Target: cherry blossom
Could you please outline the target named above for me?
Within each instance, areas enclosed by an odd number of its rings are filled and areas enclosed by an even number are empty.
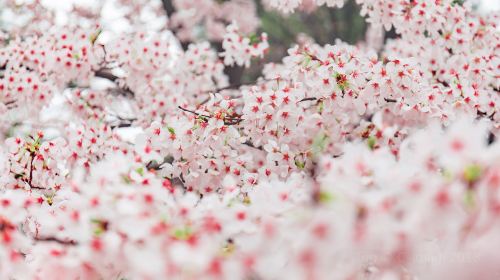
[[[246,0],[232,0],[228,1],[206,0],[174,0],[169,25],[181,41],[193,41],[200,39],[214,41],[222,41],[225,31],[227,23],[236,22],[243,33],[247,34],[255,31],[259,24],[259,20],[256,14],[256,9],[254,1]]]
[[[250,59],[254,57],[258,57],[262,58],[267,50],[269,46],[267,42],[267,34],[263,33],[258,39],[254,36],[249,38],[243,37],[238,33],[239,29],[237,25],[234,23],[227,27],[227,32],[223,39],[222,46],[225,51],[221,54],[224,58],[224,65],[232,65],[236,64],[242,66],[249,67],[250,63]]]
[[[86,5],[78,2],[67,4],[63,21],[59,12],[41,1],[0,1],[5,8],[0,16],[14,19],[0,31],[0,279],[444,279],[495,279],[500,211],[500,99],[498,14],[480,15],[468,1],[356,1],[370,26],[365,41],[353,46],[339,40],[322,46],[303,35],[279,62],[263,63],[261,76],[251,83],[231,85],[226,69],[263,61],[270,46],[265,33],[261,33],[254,1],[177,0],[167,3],[163,1],[119,0]],[[302,9],[343,7],[344,0],[267,0],[262,4],[286,14]],[[117,19],[111,22],[100,12],[107,9],[117,9]],[[383,29],[396,31],[397,37],[384,42]]]

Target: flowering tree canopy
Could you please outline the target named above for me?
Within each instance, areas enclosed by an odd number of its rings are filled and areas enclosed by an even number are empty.
[[[469,2],[453,0],[356,0],[369,27],[364,41],[352,46],[339,40],[332,45],[319,45],[306,36],[298,41],[278,63],[266,63],[258,79],[250,83],[232,84],[228,69],[260,63],[269,51],[268,35],[260,30],[259,9],[274,10],[285,15],[324,6],[334,9],[344,6],[344,0],[176,0],[172,1],[134,0],[95,1],[90,5],[67,1],[62,12],[41,1],[0,0],[3,22],[0,41],[0,279],[497,279],[500,237],[500,140],[500,43],[499,14],[479,14]],[[384,41],[383,30],[393,30],[397,36]]]

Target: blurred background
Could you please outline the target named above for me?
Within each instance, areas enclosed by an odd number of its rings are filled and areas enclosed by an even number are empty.
[[[331,8],[324,6],[319,7],[303,5],[300,9],[290,14],[284,14],[264,6],[261,0],[254,0],[257,14],[261,22],[257,32],[267,32],[270,46],[269,51],[264,60],[252,64],[250,68],[245,69],[241,67],[230,67],[226,71],[232,85],[245,84],[256,80],[260,73],[264,64],[271,62],[279,62],[287,54],[287,50],[298,41],[311,39],[320,45],[333,44],[336,40],[340,40],[355,45],[365,40],[365,36],[368,25],[360,14],[360,8],[355,0],[347,0],[342,8]],[[475,10],[484,13],[500,10],[500,0],[471,0],[470,2]],[[162,0],[165,9],[169,15],[175,13],[175,0]],[[384,40],[398,37],[394,30],[382,31]],[[210,42],[214,48],[221,50],[221,42]],[[227,2],[227,0],[216,0],[220,3]],[[183,42],[185,48],[188,42]]]
[[[352,45],[364,40],[367,24],[362,16],[360,16],[360,9],[354,0],[347,1],[342,8],[329,8],[325,6],[309,10],[305,9],[291,14],[286,15],[271,9],[265,9],[260,0],[256,0],[257,8],[257,13],[261,20],[260,32],[267,33],[270,46],[269,51],[264,60],[252,65],[249,69],[229,69],[228,73],[231,83],[247,83],[256,79],[260,72],[263,64],[270,62],[280,62],[283,57],[287,55],[287,50],[300,39],[306,40],[310,38],[320,45],[329,44],[333,44],[337,38]],[[395,36],[394,32],[387,32],[387,37]],[[237,76],[241,71],[241,77]]]
[[[347,0],[342,8],[330,8],[323,6],[318,8],[314,5],[302,5],[299,10],[289,14],[284,14],[264,6],[261,0],[254,0],[257,17],[260,18],[260,26],[256,33],[264,32],[268,34],[268,38],[270,46],[269,50],[264,59],[252,64],[250,68],[234,67],[228,67],[225,72],[229,77],[231,85],[246,84],[256,80],[261,72],[263,65],[270,62],[280,62],[283,57],[287,55],[287,50],[299,40],[312,40],[321,45],[328,44],[332,44],[338,39],[351,44],[355,44],[363,40],[365,36],[367,25],[364,19],[360,14],[360,8],[354,0]],[[163,0],[163,4],[168,15],[175,14],[176,0]],[[221,42],[215,41],[210,42],[215,49],[222,50]],[[387,32],[386,37],[396,36],[393,32]],[[184,49],[189,42],[183,42]],[[216,0],[221,3],[226,2],[226,0]]]

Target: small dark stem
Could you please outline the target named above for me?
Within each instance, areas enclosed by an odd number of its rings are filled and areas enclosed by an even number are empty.
[[[8,106],[16,103],[16,100],[10,100],[12,101],[8,101],[4,103],[7,107]]]
[[[251,141],[247,141],[242,144],[258,150],[263,151],[264,151],[263,147],[261,146],[255,146]]]
[[[197,116],[208,118],[211,118],[211,116],[200,114],[194,111],[184,108],[180,106],[178,106],[178,108],[186,112],[193,114]]]
[[[32,186],[33,172],[33,168],[34,154],[32,153],[29,155],[31,156],[30,167],[30,171],[28,180],[28,184],[29,184],[31,188],[33,188]]]
[[[108,70],[106,69],[100,69],[96,71],[95,72],[95,76],[98,77],[109,80],[109,81],[114,82],[119,78]],[[119,88],[124,91],[122,92],[126,95],[135,96],[135,93],[128,88],[126,87],[122,88]]]
[[[240,118],[227,117],[223,117],[224,125],[236,125],[242,122],[244,120]],[[194,111],[179,106],[177,107],[183,111],[193,114],[199,117],[207,119],[212,118],[212,116],[208,115],[200,114]]]
[[[105,70],[106,69],[100,69],[95,72],[95,76],[98,77],[102,78],[107,79],[113,82],[117,80],[118,78],[118,77],[110,72]]]
[[[297,102],[313,101],[318,100],[316,97],[307,97],[309,98],[304,98]]]
[[[34,240],[38,242],[54,242],[63,245],[68,245],[75,246],[79,243],[73,240],[62,240],[55,237],[35,237]]]

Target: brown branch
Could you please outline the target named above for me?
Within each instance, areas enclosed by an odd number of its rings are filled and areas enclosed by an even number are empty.
[[[163,7],[166,14],[169,18],[174,14],[175,10],[175,8],[171,0],[162,0]]]
[[[7,106],[17,103],[16,102],[16,100],[10,100],[12,101],[8,101],[3,104]]]
[[[265,151],[264,150],[262,146],[255,146],[251,141],[247,141],[243,143],[242,144],[250,147],[253,148],[257,149],[261,151]]]
[[[95,76],[98,77],[110,80],[110,81],[115,82],[118,78],[118,77],[110,72],[105,70],[106,69],[100,69],[95,72]]]
[[[224,125],[236,125],[242,122],[244,120],[240,118],[227,117],[223,117]],[[195,115],[198,117],[204,118],[208,119],[213,117],[209,115],[207,115],[201,114],[191,110],[178,106],[178,108],[185,112],[187,112]]]
[[[304,98],[298,101],[299,102],[310,101],[319,100],[315,97],[310,97],[308,98]]]
[[[25,181],[27,183],[30,185],[30,189],[43,190],[49,190],[45,188],[44,188],[31,185],[30,183]]]
[[[304,98],[298,101],[299,102],[310,101],[314,101],[319,99],[315,97],[307,97],[309,98]],[[398,101],[395,99],[384,98],[385,101],[389,103],[395,103]],[[321,99],[320,97],[319,102]]]
[[[135,120],[136,122],[137,120],[137,118],[124,118],[120,116],[112,114],[112,116],[116,118],[118,122],[114,121],[115,122],[111,121],[109,122],[111,129],[118,128],[131,127]]]
[[[315,55],[307,52],[304,52],[305,55],[310,57],[312,59],[310,60],[316,61],[323,65],[325,62],[319,58]]]
[[[63,245],[68,245],[75,246],[79,243],[73,240],[62,240],[55,237],[34,237],[34,240],[38,242],[54,242]]]
[[[103,78],[115,83],[118,79],[120,77],[118,77],[110,72],[109,70],[105,69],[100,69],[94,72],[95,77]],[[135,93],[128,88],[126,87],[120,88],[120,89],[125,96],[126,95],[135,96]]]
[[[494,121],[494,117],[496,113],[496,111],[491,114],[488,117],[487,113],[483,112],[479,110],[477,110],[477,113],[478,117],[485,117],[491,120],[492,121]]]
[[[211,118],[211,116],[200,114],[194,111],[184,108],[180,106],[178,106],[178,108],[184,111],[195,115],[200,117]]]
[[[30,187],[32,186],[33,172],[33,168],[34,154],[32,153],[29,155],[31,156],[30,167],[30,171],[29,176],[28,183],[30,186]]]
[[[115,124],[110,125],[110,127],[111,129],[120,128],[132,127],[132,123],[128,123],[120,122],[121,123]]]
[[[496,138],[495,134],[494,134],[490,131],[488,135],[488,141],[487,139],[488,145],[489,145],[493,144],[496,140]]]

